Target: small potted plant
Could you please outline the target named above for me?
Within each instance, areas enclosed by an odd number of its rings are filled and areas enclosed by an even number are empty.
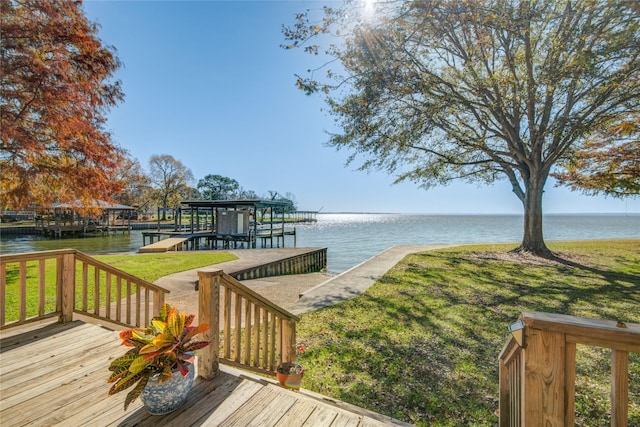
[[[179,408],[185,401],[195,376],[195,351],[207,346],[211,342],[194,339],[196,335],[209,330],[209,325],[192,326],[195,315],[180,314],[177,308],[164,304],[161,308],[159,316],[152,319],[151,325],[146,328],[127,329],[120,332],[121,344],[130,348],[124,355],[111,361],[109,369],[112,373],[107,382],[114,383],[109,392],[109,396],[134,386],[127,395],[124,404],[125,410],[139,395],[147,410],[152,414],[165,414]]]
[[[283,362],[279,364],[276,370],[276,375],[279,383],[285,387],[296,390],[299,390],[304,372],[304,366],[298,362],[296,357],[296,361],[290,362]],[[300,347],[298,351],[300,353],[304,352],[304,348]]]

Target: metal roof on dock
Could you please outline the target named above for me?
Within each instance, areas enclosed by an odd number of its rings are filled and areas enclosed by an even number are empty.
[[[294,207],[291,201],[277,201],[257,199],[239,200],[211,200],[195,199],[193,200],[186,200],[181,202],[182,205],[186,205],[192,208],[239,208],[243,207],[264,208],[281,208]]]

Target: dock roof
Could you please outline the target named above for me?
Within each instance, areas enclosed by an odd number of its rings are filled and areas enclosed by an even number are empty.
[[[186,200],[181,202],[181,204],[193,208],[246,208],[251,207],[260,209],[265,208],[290,208],[294,206],[291,201],[275,201],[258,199],[240,200],[212,200],[196,199],[194,200]]]
[[[88,202],[84,202],[80,200],[76,200],[69,203],[53,203],[49,206],[44,207],[47,208],[69,208],[73,209],[86,208],[95,208],[109,210],[135,210],[134,207],[121,204],[113,203],[109,203],[105,201],[101,200],[93,200]]]

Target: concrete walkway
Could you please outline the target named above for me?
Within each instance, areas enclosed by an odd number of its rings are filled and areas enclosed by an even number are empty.
[[[391,247],[356,266],[304,292],[296,303],[286,309],[294,314],[301,314],[335,304],[352,298],[362,293],[371,286],[390,269],[409,254],[448,247],[454,245],[400,245]]]
[[[221,269],[228,274],[232,274],[249,268],[267,264],[273,262],[309,252],[318,248],[279,248],[277,249],[253,249],[225,250],[223,251],[235,255],[238,259],[217,264],[210,266]],[[197,272],[206,267],[201,267],[195,269],[184,271],[159,278],[154,283],[175,293],[194,291],[198,277]]]
[[[325,281],[329,276],[323,273],[309,273],[311,274],[278,276],[242,281],[242,283],[284,308],[296,302],[300,292]],[[209,267],[200,267],[195,269],[183,271],[159,278],[154,283],[170,291],[166,298],[166,302],[190,313],[198,314],[198,294],[196,286],[198,279],[198,271]],[[257,249],[223,250],[238,257],[238,259],[213,265],[211,267],[221,269],[230,274],[309,252],[316,248],[281,248],[279,249]]]
[[[449,247],[454,245],[397,245],[389,248],[354,267],[336,276],[331,276],[321,273],[279,276],[243,281],[244,284],[294,314],[298,315],[338,303],[361,294],[406,256],[412,253]],[[171,291],[166,301],[191,313],[198,313],[198,297],[195,287],[198,278],[197,271],[203,268],[199,268],[170,275],[158,279],[154,283]],[[235,254],[240,259],[214,265],[229,274],[249,267],[267,263],[275,260],[292,256],[298,251],[309,250],[305,249],[272,249],[230,250],[226,251]]]

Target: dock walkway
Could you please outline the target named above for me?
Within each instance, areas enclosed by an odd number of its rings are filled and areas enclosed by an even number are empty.
[[[282,228],[262,228],[241,233],[219,233],[208,230],[191,230],[185,229],[170,231],[166,230],[150,231],[143,232],[143,246],[139,249],[140,253],[182,250],[204,250],[250,248],[256,249],[260,240],[262,248],[285,248],[285,236],[293,237],[292,247],[296,248],[296,228],[288,229]],[[172,244],[171,238],[185,239],[177,245]]]
[[[183,246],[189,239],[189,237],[169,237],[171,238],[164,239],[139,248],[139,253],[162,253],[170,251],[177,251],[181,250]]]

